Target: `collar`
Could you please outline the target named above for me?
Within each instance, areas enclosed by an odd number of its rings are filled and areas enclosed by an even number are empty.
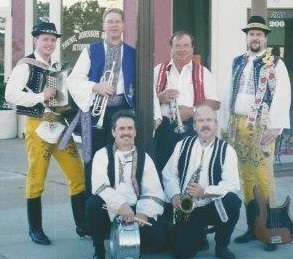
[[[167,66],[170,67],[168,66],[175,67],[177,69],[173,59],[171,59]],[[191,70],[192,68],[192,60],[190,60],[190,62],[184,65],[183,68],[186,67],[190,68]]]
[[[247,55],[249,59],[253,60],[257,59],[261,57],[266,53],[266,49],[263,50],[263,51],[255,55],[250,55],[247,51]]]
[[[53,67],[53,65],[58,64],[60,63],[58,62],[57,61],[52,59],[52,57],[50,57],[51,63],[52,64],[49,64],[46,62],[44,60],[41,56],[37,51],[34,51],[34,55],[37,61],[41,62],[51,67]]]
[[[215,136],[214,138],[209,144],[205,146],[200,143],[200,141],[199,136],[196,140],[197,144],[203,148],[206,149],[210,148],[214,145],[216,138]]]

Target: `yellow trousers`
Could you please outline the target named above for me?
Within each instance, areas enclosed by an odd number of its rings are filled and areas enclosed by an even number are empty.
[[[52,155],[55,158],[62,170],[67,180],[70,195],[74,195],[78,194],[84,190],[84,172],[83,165],[76,146],[72,138],[64,151],[58,151],[58,144],[49,144],[39,137],[35,132],[36,128],[38,127],[42,120],[37,118],[28,117],[26,124],[25,140],[28,159],[28,168],[26,182],[26,198],[36,198],[41,196],[44,189],[44,183],[46,178],[50,160]]]
[[[269,152],[269,156],[265,156],[260,145],[260,141],[263,131],[258,124],[253,128],[247,128],[246,124],[247,116],[235,115],[234,121],[236,130],[234,146],[238,156],[240,176],[241,177],[244,195],[244,200],[246,205],[252,200],[254,199],[253,188],[256,184],[259,188],[264,198],[269,199],[271,205],[275,203],[275,185],[273,168],[274,152],[274,143],[270,144],[268,148]]]

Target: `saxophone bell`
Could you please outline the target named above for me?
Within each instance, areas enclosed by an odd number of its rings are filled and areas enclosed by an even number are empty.
[[[181,200],[180,207],[181,211],[187,214],[189,214],[194,210],[195,206],[193,199],[188,195],[184,195]]]

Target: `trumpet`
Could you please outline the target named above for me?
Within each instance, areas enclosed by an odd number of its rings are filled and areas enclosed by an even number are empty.
[[[108,101],[108,96],[102,96],[98,94],[97,93],[93,106],[92,111],[92,115],[93,117],[100,116],[96,126],[98,129],[102,129],[103,127],[103,123],[106,109]],[[113,81],[114,75],[114,70],[116,62],[114,61],[110,70],[106,70],[101,78],[100,82],[106,82],[108,86],[111,86]]]
[[[175,129],[174,130],[175,133],[185,133],[186,131],[186,127],[183,123],[181,117],[179,107],[177,102],[177,98],[173,98],[175,99],[173,101],[169,103],[169,107],[170,111],[171,119],[170,119],[172,123],[176,123],[177,125]],[[171,86],[171,84],[169,74],[171,72],[167,71],[167,86],[168,84],[170,88]]]
[[[174,130],[175,133],[185,133],[186,131],[186,127],[183,123],[181,117],[179,108],[176,97],[175,99],[170,103],[169,104],[171,116],[171,122],[173,122],[177,124],[176,128]]]

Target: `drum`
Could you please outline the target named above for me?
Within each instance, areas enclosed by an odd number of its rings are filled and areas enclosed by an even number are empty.
[[[140,255],[140,238],[139,227],[137,222],[128,223],[121,221],[120,217],[116,217],[112,224],[110,236],[110,252],[111,258],[116,259],[139,259]]]

